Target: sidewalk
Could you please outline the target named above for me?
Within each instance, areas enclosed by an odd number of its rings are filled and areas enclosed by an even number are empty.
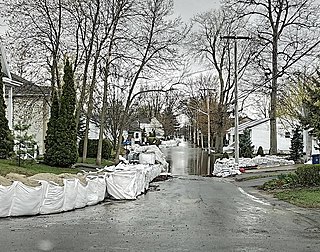
[[[244,172],[246,173],[256,173],[267,172],[271,172],[288,171],[292,171],[296,170],[299,165],[285,165],[287,166],[282,166],[268,167],[264,167],[253,169],[249,169]]]
[[[253,169],[245,170],[245,172],[241,174],[236,176],[235,179],[236,181],[240,181],[244,179],[249,177],[253,177],[258,176],[256,177],[262,176],[260,177],[267,176],[268,176],[270,180],[272,176],[276,176],[280,174],[284,174],[291,173],[295,171],[299,165],[288,165],[286,166],[281,166],[269,167],[265,167]]]

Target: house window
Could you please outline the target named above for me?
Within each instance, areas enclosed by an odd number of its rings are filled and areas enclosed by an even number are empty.
[[[291,137],[290,132],[285,132],[285,138],[290,138]]]
[[[139,132],[135,133],[135,138],[138,139],[139,137],[139,133],[137,133]]]

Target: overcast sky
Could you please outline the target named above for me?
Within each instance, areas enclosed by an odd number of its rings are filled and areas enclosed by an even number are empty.
[[[184,21],[188,21],[191,18],[196,14],[202,12],[215,8],[215,9],[219,8],[220,4],[220,0],[174,0],[174,11],[176,15],[181,16]]]
[[[219,8],[220,4],[220,0],[174,0],[174,11],[177,16],[181,16],[184,21],[187,21],[195,15],[195,14],[209,10],[213,8]],[[0,24],[0,36],[2,32],[3,34],[3,26],[2,28]],[[2,23],[1,17],[0,19],[0,23]]]

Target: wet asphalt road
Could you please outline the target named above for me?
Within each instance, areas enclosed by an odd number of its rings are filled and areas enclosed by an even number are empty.
[[[276,201],[269,196],[263,195],[253,189],[248,182],[241,183],[235,182],[231,179],[222,179],[180,174],[176,174],[173,178],[163,182],[153,183],[151,190],[134,201],[107,201],[101,204],[70,212],[59,214],[43,216],[0,219],[0,251],[133,251],[320,251],[320,237],[319,212],[315,210],[306,210]]]

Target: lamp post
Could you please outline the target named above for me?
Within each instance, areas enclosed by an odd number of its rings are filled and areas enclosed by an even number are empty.
[[[230,39],[234,40],[234,99],[235,119],[235,124],[234,131],[235,139],[234,137],[235,145],[235,161],[236,165],[239,165],[239,132],[238,128],[239,124],[238,107],[238,84],[237,55],[237,40],[246,40],[250,39],[250,37],[244,36],[223,36],[220,38],[225,39]]]

